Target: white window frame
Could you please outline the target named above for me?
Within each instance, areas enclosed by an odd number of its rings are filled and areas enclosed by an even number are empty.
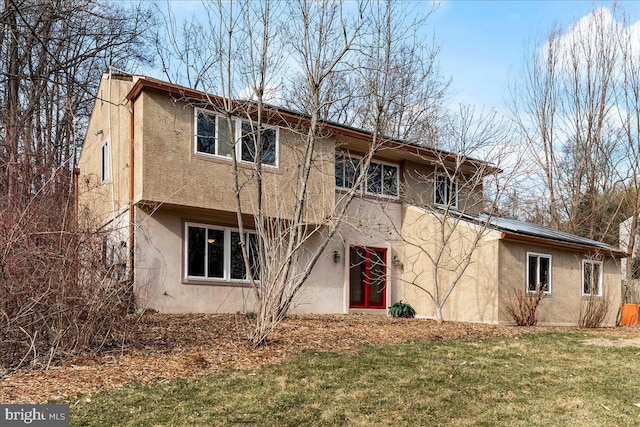
[[[110,178],[111,156],[111,148],[109,140],[105,140],[101,147],[101,183],[103,184],[108,182]]]
[[[228,161],[233,159],[229,156],[219,154],[220,141],[219,134],[219,119],[226,120],[224,115],[202,108],[194,107],[193,127],[194,131],[193,140],[193,152],[198,155],[211,157]],[[214,118],[215,128],[215,154],[203,152],[198,150],[198,116],[199,112],[208,115]],[[233,136],[235,153],[238,163],[250,165],[255,164],[254,162],[242,160],[242,124],[248,124],[255,127],[255,124],[247,120],[236,117],[231,117],[233,128]],[[273,165],[265,163],[262,164],[262,167],[276,169],[279,167],[280,138],[280,127],[263,124],[260,126],[264,129],[270,129],[275,131],[275,161]]]
[[[184,267],[184,280],[187,281],[227,282],[232,283],[249,283],[249,279],[239,279],[231,278],[231,232],[239,233],[239,228],[228,227],[192,222],[185,222],[183,243],[184,251],[184,257],[183,261]],[[223,265],[223,277],[208,277],[208,246],[205,244],[205,265],[204,276],[197,276],[189,275],[188,266],[189,268],[189,227],[193,227],[215,230],[224,232]],[[256,235],[255,232],[245,230],[245,240],[250,235]],[[259,278],[254,278],[257,282]]]
[[[547,286],[547,290],[543,293],[546,295],[551,295],[552,291],[552,255],[548,254],[533,252],[527,252],[525,260],[526,265],[525,272],[525,288],[528,293],[535,293],[536,291],[530,289],[529,284],[529,256],[538,257],[538,266],[536,275],[537,279],[537,283],[540,283],[540,276],[539,259],[544,258],[549,260],[548,274],[549,278]]]
[[[448,206],[457,210],[458,206],[458,178],[452,178],[448,175],[444,173],[439,173],[434,175],[433,200],[434,205],[439,206]],[[437,199],[438,195],[438,182],[439,178],[445,178],[445,203],[439,203]],[[450,193],[452,194],[454,199],[452,204],[449,198]],[[448,187],[453,186],[453,191]],[[450,185],[446,185],[448,180],[449,184]]]
[[[584,259],[582,260],[581,279],[581,293],[583,297],[601,297],[603,294],[603,283],[604,275],[603,277],[604,266],[602,261]],[[584,278],[585,268],[588,264],[592,265],[592,272],[593,270],[593,265],[598,265],[600,266],[598,278],[598,288],[596,294],[590,294],[584,292]],[[591,277],[593,278],[593,274]]]
[[[372,196],[393,199],[399,199],[400,191],[400,187],[399,183],[400,179],[400,168],[398,164],[376,159],[372,159],[370,164],[377,164],[381,165],[381,185],[382,193],[369,192],[367,185],[368,181],[366,173],[363,180],[364,194]],[[396,170],[395,195],[384,193],[384,176],[383,172],[384,166],[394,167]],[[363,157],[354,155],[344,152],[336,152],[335,157],[340,157],[354,159],[361,165],[361,161]],[[339,187],[336,183],[336,188],[343,190],[348,190],[351,188],[343,186]],[[344,175],[345,170],[343,167],[343,182],[345,182]],[[362,189],[358,190],[362,192]],[[335,175],[334,180],[335,182]]]

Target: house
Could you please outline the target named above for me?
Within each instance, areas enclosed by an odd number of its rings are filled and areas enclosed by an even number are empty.
[[[624,282],[623,290],[625,294],[623,297],[625,303],[629,303],[636,304],[640,303],[640,259],[638,256],[640,249],[637,233],[633,243],[633,247],[630,248],[632,231],[633,227],[637,227],[637,222],[634,226],[633,216],[619,224],[619,241],[621,249],[627,251],[633,255],[630,258],[621,260],[621,269],[623,284]]]
[[[232,118],[232,127],[214,108],[223,99],[191,89],[140,76],[104,74],[79,162],[78,203],[81,212],[89,212],[92,219],[112,231],[105,245],[105,260],[121,270],[120,277],[133,281],[138,304],[164,313],[253,311],[253,294],[246,280],[238,243],[241,238],[251,245],[253,231],[239,235],[233,186],[232,149],[239,160],[240,179],[248,183],[253,177],[251,144],[230,144],[234,140],[242,140],[252,128],[242,116]],[[446,253],[453,261],[480,226],[485,228],[467,267],[444,308],[445,319],[491,323],[512,323],[505,309],[513,290],[531,291],[542,284],[548,296],[540,306],[540,323],[576,325],[585,300],[608,297],[616,308],[620,300],[619,250],[601,243],[510,220],[484,217],[482,182],[464,186],[466,176],[478,171],[497,172],[484,162],[401,141],[389,141],[375,154],[364,191],[349,205],[348,216],[326,248],[296,299],[295,313],[344,313],[363,311],[384,314],[388,306],[401,299],[412,304],[420,317],[434,317],[434,306],[425,291],[434,283],[428,252],[435,248],[438,225],[456,221],[456,235]],[[334,210],[352,184],[359,159],[366,152],[372,137],[367,132],[335,123],[323,123],[323,140],[318,144],[309,190],[308,223],[321,224]],[[300,139],[292,127],[307,120],[302,114],[271,107],[262,133],[265,200],[265,216],[288,218],[300,157]],[[436,273],[445,284],[456,271],[444,269]],[[256,195],[248,191],[243,193],[243,206],[251,206]],[[447,206],[446,219],[430,206]],[[250,229],[254,220],[249,209],[243,215]],[[453,164],[461,166],[455,174],[446,173]],[[616,315],[612,312],[605,324],[614,325]],[[318,243],[311,238],[306,244],[312,247]]]

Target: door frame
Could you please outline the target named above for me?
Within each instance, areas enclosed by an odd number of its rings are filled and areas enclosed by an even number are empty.
[[[387,289],[389,285],[388,268],[387,256],[388,254],[388,248],[362,245],[350,245],[348,248],[348,258],[346,263],[347,271],[347,305],[348,309],[363,309],[386,310],[388,304],[387,297]],[[368,254],[373,251],[382,253],[383,272],[382,276],[383,280],[382,297],[381,295],[382,305],[380,306],[372,306],[368,304],[369,296],[369,283],[365,282],[363,288],[365,305],[353,305],[351,302],[351,249],[364,249]],[[368,255],[365,261],[368,265],[370,257]]]

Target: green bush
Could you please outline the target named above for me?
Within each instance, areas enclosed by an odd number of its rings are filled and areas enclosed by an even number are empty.
[[[395,303],[389,307],[389,313],[392,317],[397,318],[415,318],[415,309],[411,305],[400,300],[400,301]]]

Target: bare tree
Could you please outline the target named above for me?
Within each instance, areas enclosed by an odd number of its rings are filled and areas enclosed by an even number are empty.
[[[311,2],[301,0],[287,4],[268,2],[246,2],[207,4],[209,18],[205,29],[212,53],[202,54],[197,58],[216,58],[217,68],[204,59],[197,70],[180,73],[188,76],[204,90],[221,94],[223,99],[211,97],[204,102],[206,106],[224,115],[231,134],[230,124],[234,117],[241,117],[247,124],[247,133],[232,144],[247,144],[252,154],[252,168],[246,168],[246,158],[237,159],[236,149],[232,151],[237,220],[242,235],[245,229],[255,228],[255,241],[241,240],[246,276],[253,290],[256,304],[256,326],[249,339],[254,346],[262,344],[295,304],[297,295],[328,244],[340,228],[352,200],[360,194],[372,158],[377,151],[390,141],[388,132],[410,134],[402,125],[402,110],[426,120],[437,111],[436,106],[444,95],[448,83],[440,79],[435,66],[436,49],[420,51],[424,46],[411,48],[405,34],[412,34],[425,20],[410,20],[400,4],[395,1],[348,4],[357,12],[347,13],[342,2],[329,1]],[[362,126],[371,134],[371,141],[360,163],[353,187],[335,201],[333,174],[336,140],[327,121],[337,118]],[[275,188],[271,173],[264,165],[269,144],[269,124],[277,124],[292,137],[288,148],[296,160],[297,168],[288,181]],[[299,118],[283,117],[282,109],[274,108],[267,102],[270,90],[281,84],[289,85],[278,93],[289,94],[280,102],[297,112]],[[414,64],[421,71],[420,92],[410,97],[419,84],[397,83],[402,68]],[[322,203],[318,203],[318,181],[328,184],[321,192]],[[175,54],[171,58],[185,60],[185,56]],[[283,197],[266,197],[275,191]],[[419,94],[425,95],[419,104]],[[363,110],[364,104],[372,108]]]
[[[443,310],[452,294],[464,276],[484,238],[492,228],[492,220],[497,214],[500,200],[513,183],[519,171],[522,157],[512,142],[511,128],[506,119],[499,117],[495,111],[477,113],[473,107],[461,106],[457,114],[453,114],[441,131],[442,145],[448,144],[449,151],[434,151],[434,158],[424,159],[434,167],[424,172],[409,170],[405,198],[409,205],[401,233],[406,264],[411,266],[403,275],[403,280],[426,294],[433,303],[437,322],[445,321]],[[485,161],[473,160],[473,156],[482,156]]]
[[[108,267],[100,265],[103,235],[92,228],[83,230],[77,227],[73,201],[74,194],[73,179],[77,156],[102,72],[109,64],[128,66],[146,60],[144,32],[153,23],[152,16],[142,8],[89,0],[57,1],[5,0],[0,18],[0,96],[3,102],[0,112],[0,339],[3,366],[15,367],[27,364],[44,366],[79,349],[107,340],[125,305],[119,288],[110,288]],[[92,276],[82,275],[79,270],[85,267],[96,274]]]
[[[566,31],[562,28],[555,28],[550,32],[544,45],[532,51],[523,74],[523,80],[515,91],[514,116],[523,136],[531,146],[530,153],[536,160],[544,193],[545,210],[549,212],[548,225],[590,238],[614,243],[618,240],[615,230],[620,218],[621,200],[618,196],[619,183],[628,177],[621,175],[617,165],[624,159],[624,153],[620,148],[620,129],[614,107],[617,103],[615,86],[622,57],[617,44],[621,28],[617,20],[617,10],[614,6],[613,13],[604,8],[596,9]]]

